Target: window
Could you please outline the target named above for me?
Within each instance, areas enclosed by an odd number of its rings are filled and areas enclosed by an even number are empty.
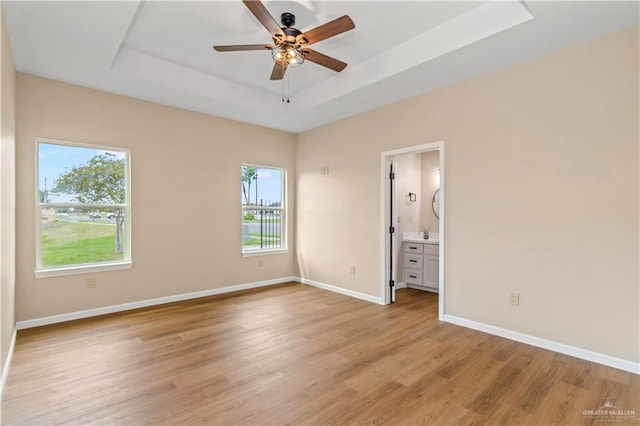
[[[128,151],[116,148],[96,147],[55,141],[37,140],[37,180],[36,277],[42,277],[130,267],[129,155]]]
[[[286,251],[286,169],[244,164],[242,168],[242,251],[243,255],[274,253]]]

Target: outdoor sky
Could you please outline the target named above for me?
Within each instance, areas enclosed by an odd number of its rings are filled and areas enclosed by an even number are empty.
[[[39,143],[38,159],[39,171],[39,189],[45,191],[45,177],[46,179],[46,188],[49,193],[48,202],[65,202],[69,201],[70,196],[66,194],[55,195],[50,192],[59,176],[73,167],[84,164],[91,160],[94,156],[108,152],[119,158],[125,158],[125,152],[64,145],[58,145],[50,143]]]
[[[45,190],[45,176],[46,178],[46,188],[49,192],[48,202],[58,202],[63,203],[69,201],[70,196],[65,194],[56,195],[49,193],[55,184],[56,179],[62,174],[73,167],[85,164],[95,156],[107,152],[115,155],[119,158],[125,158],[125,152],[121,151],[98,149],[49,143],[39,143],[38,160],[39,180],[39,190]],[[258,200],[281,201],[280,191],[280,171],[273,169],[259,168],[258,185]],[[256,181],[251,182],[251,201],[254,202],[256,195]],[[215,189],[212,183],[212,192]]]
[[[281,191],[281,171],[277,169],[261,168],[257,166],[256,167],[258,174],[257,182],[252,180],[250,190],[250,202],[255,204],[256,196],[256,188],[257,190],[257,199],[259,204],[261,199],[268,203],[277,202],[282,202]],[[244,202],[244,195],[243,197],[243,204]]]

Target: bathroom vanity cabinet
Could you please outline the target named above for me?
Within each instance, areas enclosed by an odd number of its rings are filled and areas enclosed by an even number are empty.
[[[404,242],[404,266],[403,270],[404,274],[404,281],[407,287],[434,292],[438,292],[439,284],[439,244],[436,242],[430,242],[426,239],[425,242]]]

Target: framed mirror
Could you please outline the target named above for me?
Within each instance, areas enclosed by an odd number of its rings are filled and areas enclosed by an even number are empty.
[[[439,193],[440,189],[438,188],[435,192],[432,199],[432,208],[435,215],[439,220],[439,213],[440,215],[439,207],[440,201],[439,197]]]

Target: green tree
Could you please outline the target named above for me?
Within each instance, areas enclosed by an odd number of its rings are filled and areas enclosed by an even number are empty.
[[[83,165],[75,166],[58,177],[52,192],[69,194],[74,196],[73,201],[85,204],[124,204],[126,200],[125,160],[117,158],[113,153],[103,153],[95,156]],[[115,211],[116,227],[116,236],[115,249],[117,253],[123,253],[123,234],[124,210],[117,207]]]
[[[245,200],[245,204],[250,204],[251,182],[257,180],[258,176],[257,168],[250,166],[243,166],[242,177],[243,186],[242,187],[243,193]]]

